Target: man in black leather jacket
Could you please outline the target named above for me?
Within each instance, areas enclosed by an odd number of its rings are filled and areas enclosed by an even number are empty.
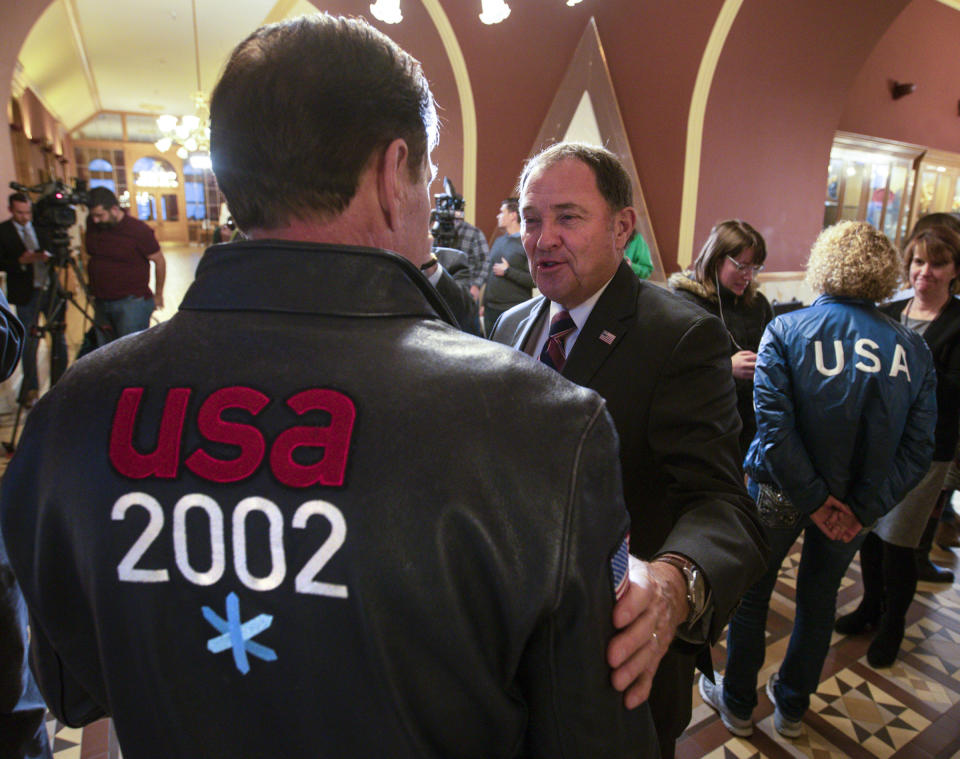
[[[0,493],[2,528],[34,622],[33,645],[39,683],[55,715],[75,726],[111,714],[125,757],[570,757],[657,756],[649,709],[625,710],[603,655],[612,634],[613,600],[625,591],[628,535],[612,424],[600,397],[514,352],[457,331],[447,306],[421,272],[434,266],[428,243],[430,151],[436,134],[433,100],[418,63],[365,22],[319,15],[262,28],[239,45],[211,99],[212,163],[233,215],[250,239],[208,250],[177,315],[156,328],[114,342],[80,361],[34,409]]]

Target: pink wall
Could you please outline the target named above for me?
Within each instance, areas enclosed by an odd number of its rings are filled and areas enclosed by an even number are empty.
[[[960,13],[934,0],[914,0],[893,23],[869,56],[853,82],[845,101],[839,124],[841,130],[913,143],[960,153],[960,49]],[[916,92],[897,100],[891,99],[889,80],[916,83]]]
[[[17,3],[6,3],[3,12],[3,22],[0,26],[0,103],[4,104],[4,113],[11,96],[11,82],[17,57],[23,42],[33,24],[52,0],[21,0]],[[15,168],[11,140],[5,133],[0,144],[0,190],[5,198],[8,183],[15,178]]]
[[[489,236],[495,228],[494,217],[501,199],[510,193],[591,15],[595,17],[660,249],[665,262],[675,256],[687,115],[698,64],[722,0],[605,0],[566,7],[562,0],[520,0],[511,4],[512,14],[502,23],[488,28],[477,21],[479,2],[443,2],[463,49],[478,108],[478,224]]]
[[[694,241],[694,256],[715,222],[737,216],[754,225],[767,240],[769,270],[798,270],[805,261],[811,244],[821,228],[828,158],[847,89],[871,49],[908,0],[844,0],[805,0],[801,3],[772,3],[767,0],[745,0],[719,62],[709,100],[704,132],[700,190]]]

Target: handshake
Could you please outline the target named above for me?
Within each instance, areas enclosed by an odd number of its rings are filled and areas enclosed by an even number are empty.
[[[862,525],[849,507],[831,495],[824,502],[811,516],[812,520],[825,535],[832,540],[839,540],[846,543],[850,542],[863,529]]]

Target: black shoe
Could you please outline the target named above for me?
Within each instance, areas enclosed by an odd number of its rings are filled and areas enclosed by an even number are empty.
[[[834,629],[838,633],[846,635],[857,635],[875,628],[879,622],[881,615],[879,609],[875,612],[865,610],[862,604],[857,609],[836,619]]]
[[[954,572],[948,569],[943,568],[930,561],[928,557],[918,558],[918,580],[923,582],[946,583],[954,583]]]
[[[881,622],[877,634],[867,650],[867,660],[869,665],[874,668],[890,667],[896,661],[904,634],[905,620],[894,622],[885,617]]]

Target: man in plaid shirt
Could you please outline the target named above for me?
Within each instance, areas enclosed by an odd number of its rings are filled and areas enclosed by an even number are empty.
[[[479,300],[480,290],[486,279],[487,272],[486,267],[489,251],[487,240],[480,229],[458,218],[455,222],[456,238],[454,243],[450,246],[465,253],[468,259],[470,270],[470,291],[475,300]]]

